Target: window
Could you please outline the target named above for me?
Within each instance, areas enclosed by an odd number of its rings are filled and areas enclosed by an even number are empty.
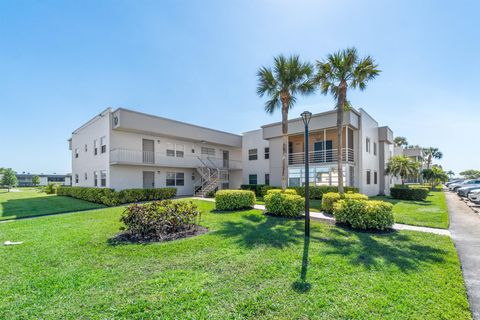
[[[374,184],[377,184],[378,182],[378,174],[375,170],[374,175]]]
[[[369,185],[371,184],[371,171],[369,170],[367,170],[366,175],[366,184]]]
[[[264,150],[264,159],[269,159],[269,147],[265,147]]]
[[[206,155],[215,156],[215,149],[210,147],[201,147],[201,153],[202,155]]]
[[[97,155],[98,153],[97,139],[94,139],[93,145],[94,147],[94,155]]]
[[[265,185],[269,186],[270,184],[270,179],[269,174],[265,174]]]
[[[94,182],[94,186],[97,187],[98,185],[98,175],[97,171],[94,171],[93,174]]]
[[[75,158],[78,158],[79,156],[79,149],[77,148],[75,148]]]
[[[101,152],[102,153],[106,153],[106,137],[104,136],[100,138]]]
[[[166,155],[169,157],[174,157],[175,155],[175,149],[174,144],[170,143],[167,143],[166,151]]]
[[[255,174],[250,174],[249,177],[249,184],[256,185],[257,183],[257,175]]]
[[[366,138],[366,152],[370,153],[370,139],[368,138]]]
[[[183,144],[179,144],[167,143],[166,154],[167,156],[172,157],[178,157],[183,158],[184,156],[184,152],[185,148]]]
[[[104,170],[100,171],[101,184],[100,182],[101,187],[105,187],[106,185],[106,172],[107,171]]]
[[[87,152],[88,151],[88,147],[86,143],[84,146],[84,151]]]
[[[84,174],[84,180],[87,180],[88,178],[86,171]]]
[[[166,185],[169,186],[184,186],[184,173],[182,172],[167,172],[166,181]]]
[[[248,152],[248,159],[251,160],[257,160],[258,158],[258,150],[256,149],[249,149]]]
[[[78,184],[79,182],[79,175],[77,174],[75,174],[75,183]]]
[[[373,151],[374,155],[377,155],[377,144],[375,141],[373,144]]]

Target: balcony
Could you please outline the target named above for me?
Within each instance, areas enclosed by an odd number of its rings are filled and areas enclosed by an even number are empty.
[[[308,155],[309,163],[312,164],[327,164],[336,163],[338,160],[338,154],[337,149],[326,149],[328,150],[314,151],[310,151]],[[299,165],[304,164],[305,158],[304,152],[300,152],[296,153],[288,153],[288,165]],[[344,162],[354,162],[355,157],[353,149],[347,148],[342,148],[342,157]]]
[[[230,160],[203,155],[199,156],[195,155],[189,155],[183,154],[183,156],[168,156],[164,153],[159,152],[143,151],[117,148],[110,151],[110,164],[117,164],[138,165],[149,166],[174,167],[192,168],[209,167],[223,169],[237,170],[242,169],[242,163],[238,160]]]

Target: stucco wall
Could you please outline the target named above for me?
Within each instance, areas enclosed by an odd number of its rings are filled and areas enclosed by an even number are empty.
[[[107,110],[87,124],[75,131],[72,135],[71,141],[72,147],[72,186],[77,186],[94,187],[94,171],[97,171],[100,179],[100,171],[105,169],[107,176],[106,187],[109,187],[109,178],[110,176],[109,167],[110,133],[110,110]],[[105,135],[107,153],[101,153],[100,138]],[[97,155],[94,155],[94,140],[97,139],[97,147],[98,151]],[[75,149],[78,148],[79,152],[78,158],[75,158]],[[79,174],[79,179],[78,183],[75,182],[75,174]],[[85,173],[87,173],[87,179],[85,180]],[[85,151],[85,145],[87,145],[87,151]],[[98,186],[100,186],[100,181],[98,181]]]
[[[378,123],[367,113],[364,110],[360,109],[361,115],[361,120],[360,118],[361,126],[359,144],[359,153],[360,157],[359,170],[359,182],[360,192],[361,192],[370,196],[376,195],[380,193],[380,186],[379,181],[380,177],[379,162],[379,150],[378,127]],[[370,138],[370,152],[366,152],[366,139]],[[367,172],[369,169],[371,173],[371,183],[367,185]],[[374,182],[374,173],[377,172],[378,177],[376,185]],[[374,143],[377,143],[377,155],[374,154]]]
[[[257,174],[257,184],[265,184],[265,174],[270,174],[269,165],[269,160],[265,159],[264,148],[269,146],[268,141],[263,139],[262,129],[253,131],[247,132],[243,134],[242,145],[243,177],[243,184],[248,184],[250,174]],[[258,149],[258,160],[249,160],[248,158],[249,154],[248,153],[249,149]],[[272,155],[272,151],[270,150],[270,158]],[[272,176],[269,177],[272,179]]]

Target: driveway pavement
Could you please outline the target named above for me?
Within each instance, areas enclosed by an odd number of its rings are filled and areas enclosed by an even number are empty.
[[[474,319],[480,320],[480,216],[472,211],[464,202],[460,200],[456,194],[447,191],[445,192],[450,221],[450,231],[456,247],[461,263],[469,300],[470,306]]]

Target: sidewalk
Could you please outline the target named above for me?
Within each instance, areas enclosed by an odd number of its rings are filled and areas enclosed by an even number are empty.
[[[450,230],[425,227],[408,225],[404,224],[399,224],[395,223],[392,228],[395,230],[405,230],[423,232],[436,234],[440,235],[451,236]],[[311,221],[313,220],[331,223],[335,223],[335,219],[333,216],[327,215],[321,212],[310,212]],[[194,197],[194,199],[214,202],[215,200],[212,198],[206,198]],[[253,208],[260,210],[265,210],[265,206],[256,204]]]

